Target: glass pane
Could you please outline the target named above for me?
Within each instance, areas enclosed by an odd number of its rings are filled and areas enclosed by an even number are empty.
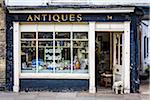
[[[119,38],[117,36],[116,39],[117,40],[116,43],[116,64],[118,64],[118,50]]]
[[[54,69],[53,62],[53,41],[39,41],[38,44],[38,72],[41,73],[49,73],[53,72],[53,67]]]
[[[70,39],[70,32],[56,32],[55,34],[55,38],[58,39]]]
[[[21,35],[21,39],[36,39],[36,33],[34,32],[22,32]]]
[[[120,34],[120,45],[122,45],[122,34]]]
[[[38,39],[53,39],[53,32],[39,32],[38,35]]]
[[[73,39],[88,39],[88,33],[86,32],[74,32],[73,35]]]
[[[36,48],[35,44],[36,46],[36,41],[21,41],[21,72],[24,73],[32,73],[36,72]]]
[[[149,55],[149,38],[147,36],[147,58]]]
[[[71,45],[70,47],[71,42],[69,41],[56,41],[55,44],[55,61],[56,73],[70,73],[71,71]]]
[[[73,44],[73,72],[76,73],[87,73],[88,71],[88,41],[74,41]]]

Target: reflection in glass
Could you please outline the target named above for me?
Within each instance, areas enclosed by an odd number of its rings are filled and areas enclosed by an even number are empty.
[[[34,32],[22,32],[21,34],[21,38],[24,39],[35,39],[36,37],[36,33]]]
[[[34,41],[21,41],[21,66],[22,72],[34,73],[36,70],[36,47],[35,46],[36,42]]]
[[[88,39],[88,33],[86,32],[74,32],[73,35],[73,39]]]
[[[53,39],[53,32],[39,32],[38,35],[38,39]]]
[[[55,32],[55,38],[58,39],[70,39],[70,32]]]

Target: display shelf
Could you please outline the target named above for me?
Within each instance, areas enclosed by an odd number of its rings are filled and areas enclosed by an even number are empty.
[[[24,41],[36,41],[36,39],[32,39],[24,38],[25,39],[19,39],[23,42]]]
[[[74,41],[88,41],[88,39],[71,39]]]
[[[39,70],[38,73],[53,73],[53,70],[50,70],[47,69],[43,70]]]
[[[20,46],[23,48],[36,48],[36,46]]]
[[[78,48],[76,49],[84,48],[86,47],[78,46],[73,46],[73,48]]]
[[[56,73],[71,73],[71,70],[56,70]]]
[[[22,73],[36,73],[36,70],[21,70]]]
[[[88,70],[83,69],[85,70],[80,69],[78,70],[73,70],[73,73],[88,73]]]

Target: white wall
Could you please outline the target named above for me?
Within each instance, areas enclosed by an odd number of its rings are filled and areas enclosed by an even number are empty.
[[[141,65],[142,63],[141,68],[142,73],[144,73],[144,69],[148,66],[146,65],[150,65],[150,20],[148,21],[149,20],[146,21],[142,21],[142,23],[141,27],[142,31],[141,44]],[[149,47],[148,54],[149,56],[145,58],[144,57],[144,38],[145,36],[149,38]]]
[[[35,4],[35,0],[5,0],[7,6],[8,5],[12,5],[10,6],[18,5],[31,6],[46,5],[46,3],[53,4],[62,4],[60,5],[65,4],[71,4],[69,5],[74,4],[87,4],[102,5],[133,5],[137,6],[139,5],[143,5],[145,6],[149,4],[150,6],[150,0],[36,0],[36,2]]]

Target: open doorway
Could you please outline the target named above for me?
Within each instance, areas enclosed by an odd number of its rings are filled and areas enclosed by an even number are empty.
[[[122,40],[122,33],[117,32],[96,32],[95,39],[95,57],[96,75],[96,84],[97,90],[98,92],[107,93],[113,93],[112,88],[114,82],[118,81],[122,81],[122,48],[123,45]]]

